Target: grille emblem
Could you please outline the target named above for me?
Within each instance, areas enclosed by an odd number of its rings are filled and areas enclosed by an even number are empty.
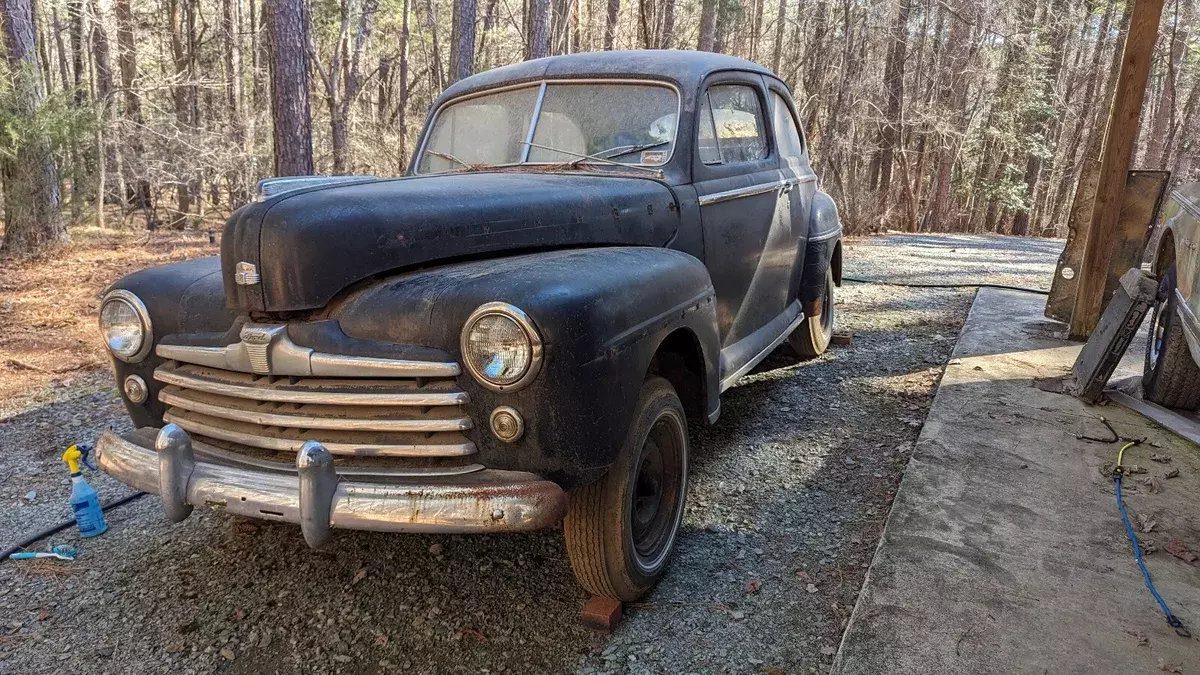
[[[235,267],[235,284],[243,286],[250,286],[258,284],[260,280],[260,276],[258,273],[255,265],[247,262],[238,262]]]
[[[244,326],[240,332],[240,337],[248,356],[251,368],[256,374],[270,374],[270,347],[275,337],[283,332],[285,326],[265,326],[252,324]]]

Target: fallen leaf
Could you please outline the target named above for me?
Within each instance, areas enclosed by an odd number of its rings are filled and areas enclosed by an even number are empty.
[[[819,589],[815,584],[809,583],[806,587],[806,591],[811,594],[813,593],[817,593]]]
[[[1155,453],[1150,456],[1151,461],[1162,463],[1168,463],[1172,462],[1171,457]]]
[[[1165,474],[1164,478],[1169,479],[1177,477],[1180,475],[1180,470],[1177,468],[1173,468]]]
[[[829,656],[833,656],[837,651],[835,647],[831,645],[824,645],[820,651],[822,655]]]
[[[795,573],[797,577],[803,580],[807,580],[809,578],[807,572],[802,569],[797,569]]]
[[[1157,476],[1150,476],[1142,480],[1142,483],[1148,487],[1151,493],[1158,493],[1162,491],[1162,479]]]
[[[1138,519],[1141,532],[1146,533],[1152,532],[1157,523],[1151,515],[1143,514],[1138,514],[1137,519]]]
[[[356,584],[361,581],[367,576],[367,572],[365,568],[357,570],[351,582],[352,585]]]
[[[185,648],[185,644],[182,642],[173,642],[166,645],[165,651],[170,654],[175,654],[183,652]]]
[[[1136,642],[1136,646],[1148,646],[1149,642],[1148,638],[1145,634],[1138,631],[1128,630],[1125,632],[1135,638]]]
[[[442,544],[436,543],[432,545],[428,549],[430,554],[437,555],[441,553],[443,549]]]
[[[385,634],[380,634],[375,637],[374,644],[380,647],[386,647],[388,643],[389,637]]]
[[[52,617],[53,615],[51,611],[44,608],[39,611],[37,618],[38,621],[44,621]]]
[[[1161,671],[1172,673],[1183,673],[1182,667],[1170,663],[1160,658],[1158,661],[1158,666]]]
[[[1178,539],[1172,539],[1165,547],[1166,551],[1172,555],[1185,561],[1191,563],[1197,560],[1198,556],[1189,550],[1185,544]]]
[[[220,656],[229,661],[233,661],[235,657],[234,652],[228,647],[223,647],[219,652]]]
[[[760,590],[762,583],[759,579],[753,579],[746,582],[745,587],[745,594],[755,594]]]

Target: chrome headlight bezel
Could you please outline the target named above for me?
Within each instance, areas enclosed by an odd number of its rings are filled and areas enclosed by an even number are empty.
[[[135,363],[142,361],[148,356],[153,347],[153,328],[149,313],[144,303],[132,292],[122,289],[118,289],[110,292],[104,296],[100,304],[100,309],[97,320],[101,335],[109,352],[115,357],[124,362]],[[126,305],[134,311],[141,325],[142,335],[141,343],[135,352],[127,354],[119,352],[111,348],[108,337],[101,322],[105,306],[113,302],[120,302]]]
[[[503,302],[490,302],[482,305],[472,312],[465,322],[460,337],[460,348],[464,367],[479,384],[492,391],[506,393],[517,391],[528,385],[540,372],[543,359],[543,341],[534,323],[526,313],[513,305]],[[504,384],[493,382],[478,370],[469,356],[468,337],[482,318],[498,315],[513,321],[524,333],[529,343],[530,359],[525,371],[516,381]]]

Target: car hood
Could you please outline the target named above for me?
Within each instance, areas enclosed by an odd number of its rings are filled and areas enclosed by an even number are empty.
[[[510,251],[529,251],[578,246],[629,245],[662,246],[671,240],[677,228],[679,211],[672,192],[664,183],[648,178],[582,173],[477,172],[373,180],[293,191],[241,208],[225,225],[222,242],[222,272],[227,304],[234,310],[256,312],[289,312],[322,308],[346,287],[373,276],[445,261],[475,258]],[[236,275],[253,264],[257,278]]]

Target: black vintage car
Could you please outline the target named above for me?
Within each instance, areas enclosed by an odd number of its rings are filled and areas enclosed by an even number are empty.
[[[333,528],[411,532],[529,531],[563,522],[568,553],[580,583],[593,593],[629,600],[644,594],[662,574],[681,525],[687,482],[689,424],[717,422],[721,394],[784,340],[809,358],[827,349],[834,325],[833,291],[841,276],[841,228],[834,203],[818,189],[791,95],[779,78],[752,62],[710,53],[654,51],[570,55],[526,62],[462,79],[437,100],[405,177],[278,178],[263,182],[257,200],[236,212],[224,227],[220,256],[145,270],[114,283],[103,299],[99,319],[136,432],[103,435],[98,444],[101,467],[132,487],[161,494],[167,517],[178,522],[200,505],[251,517],[299,523],[309,545],[323,544]]]

